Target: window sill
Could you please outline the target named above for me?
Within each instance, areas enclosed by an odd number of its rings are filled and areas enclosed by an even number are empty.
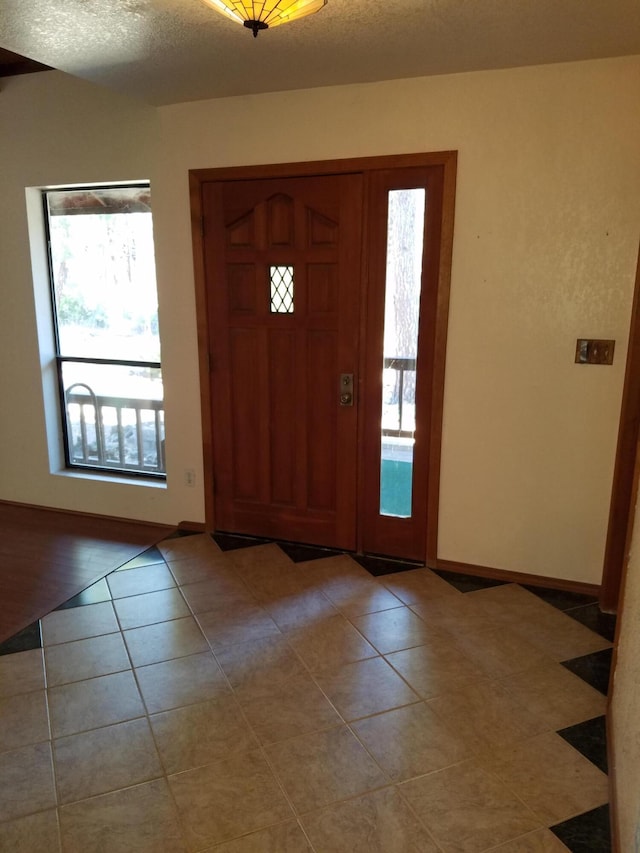
[[[94,472],[83,470],[62,469],[58,471],[52,472],[53,475],[76,480],[140,487],[166,490],[167,486],[166,480],[161,480],[154,478],[146,478],[142,476],[132,477],[120,476],[116,474],[109,474],[102,472]]]

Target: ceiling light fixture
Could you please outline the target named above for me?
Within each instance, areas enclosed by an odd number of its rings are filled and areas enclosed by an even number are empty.
[[[317,12],[326,4],[328,0],[254,0],[204,0],[205,3],[235,21],[252,30],[254,37],[257,37],[259,31],[277,26]]]

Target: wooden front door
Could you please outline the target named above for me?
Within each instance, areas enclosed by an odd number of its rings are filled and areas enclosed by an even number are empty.
[[[355,174],[329,176],[207,182],[203,185],[204,251],[210,359],[210,385],[215,487],[215,523],[217,529],[355,550],[356,546],[357,428],[357,385],[359,334],[360,262],[362,239],[362,175]]]

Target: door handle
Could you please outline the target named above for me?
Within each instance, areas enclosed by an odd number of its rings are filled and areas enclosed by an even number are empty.
[[[340,374],[339,399],[340,406],[345,407],[353,406],[353,374],[347,373]]]

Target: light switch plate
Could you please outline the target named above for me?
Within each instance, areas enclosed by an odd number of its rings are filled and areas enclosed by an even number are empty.
[[[613,359],[615,344],[615,340],[593,339],[577,339],[575,362],[581,364],[603,364],[610,365],[613,363]]]

